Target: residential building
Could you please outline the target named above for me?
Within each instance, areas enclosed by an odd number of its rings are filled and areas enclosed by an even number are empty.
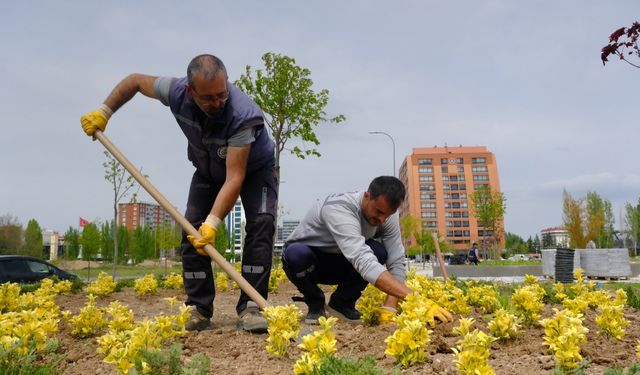
[[[541,230],[541,234],[542,248],[553,248],[562,247],[566,248],[569,247],[570,239],[569,232],[562,226],[553,227],[547,228]]]
[[[278,225],[277,227],[276,240],[274,246],[274,252],[279,253],[283,250],[284,243],[290,235],[295,229],[299,225],[300,221],[298,220],[283,220],[282,225]]]
[[[170,227],[175,227],[175,221],[167,211],[157,204],[147,203],[118,203],[118,225],[126,227],[129,230],[133,230],[139,227],[148,227],[153,230],[154,230],[163,223]]]
[[[238,198],[232,209],[225,218],[225,223],[228,235],[228,241],[235,254],[238,255],[242,254],[245,236],[245,230],[244,226],[245,222],[245,218],[244,209],[240,198]]]
[[[409,215],[419,218],[422,230],[435,231],[442,237],[456,250],[466,250],[475,242],[484,237],[489,237],[492,233],[479,225],[473,213],[471,196],[476,189],[488,186],[494,193],[500,190],[496,157],[485,146],[463,147],[435,146],[431,148],[414,148],[411,155],[406,156],[400,168],[400,178],[407,188],[407,196],[399,209],[401,219]],[[411,238],[407,241],[406,246],[413,246],[415,241]]]

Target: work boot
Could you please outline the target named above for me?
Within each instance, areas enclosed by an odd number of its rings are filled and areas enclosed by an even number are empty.
[[[357,323],[361,322],[361,314],[358,310],[354,308],[349,306],[345,306],[337,303],[332,300],[330,300],[328,304],[331,315],[335,316],[341,319],[351,322]]]
[[[320,317],[326,317],[326,313],[324,308],[311,310],[313,309],[309,308],[309,310],[304,320],[304,323],[312,325],[318,325],[319,323],[318,321]]]
[[[246,307],[243,311],[239,313],[237,325],[239,329],[253,333],[263,333],[267,332],[268,325],[266,320],[263,316],[257,304],[252,301],[248,301]]]
[[[200,331],[207,330],[211,328],[211,323],[210,319],[204,316],[193,306],[191,306],[191,314],[189,319],[184,326],[187,331]]]

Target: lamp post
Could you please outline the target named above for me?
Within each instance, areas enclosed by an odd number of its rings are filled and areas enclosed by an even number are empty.
[[[392,136],[385,132],[377,131],[370,131],[369,134],[378,134],[387,136],[391,141],[392,142],[393,150],[393,175],[395,178],[396,174],[396,167],[395,154],[396,156],[395,148],[395,144],[394,140]]]

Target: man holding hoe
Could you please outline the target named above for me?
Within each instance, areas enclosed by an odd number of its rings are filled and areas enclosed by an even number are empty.
[[[139,92],[168,106],[188,141],[188,157],[196,169],[191,181],[185,217],[199,232],[202,238],[196,239],[183,233],[182,245],[183,277],[188,305],[193,306],[192,316],[186,326],[187,330],[202,330],[210,328],[215,292],[211,260],[204,249],[205,244],[214,244],[217,227],[232,208],[240,195],[245,210],[247,235],[243,252],[242,276],[266,299],[272,259],[276,196],[274,166],[274,143],[265,127],[261,109],[246,95],[230,82],[223,62],[213,55],[203,54],[195,57],[189,64],[186,77],[179,78],[132,74],[123,79],[97,109],[81,117],[81,123],[86,135],[93,136],[96,130],[104,131],[110,116]],[[266,332],[267,324],[255,303],[243,291],[236,306],[239,327],[250,332]]]

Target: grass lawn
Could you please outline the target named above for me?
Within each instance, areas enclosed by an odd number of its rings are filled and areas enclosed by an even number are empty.
[[[174,272],[180,274],[182,273],[182,265],[175,265],[166,267],[162,266],[147,266],[125,265],[118,265],[116,268],[116,275],[120,278],[137,278],[149,274],[158,274],[162,275]],[[112,271],[112,264],[104,263],[97,267],[78,269],[69,271],[79,276],[81,279],[86,281],[88,278],[95,279],[100,272],[105,272],[111,275]]]

